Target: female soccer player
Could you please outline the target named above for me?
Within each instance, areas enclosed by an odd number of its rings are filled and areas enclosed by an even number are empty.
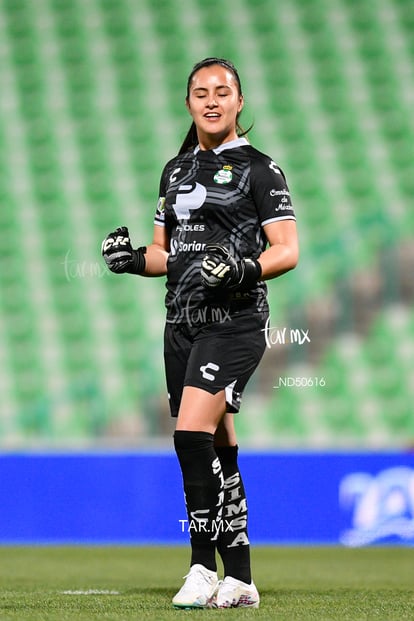
[[[233,417],[239,410],[243,389],[262,358],[265,348],[265,325],[268,313],[266,280],[274,278],[295,267],[298,259],[298,245],[294,212],[283,172],[271,158],[252,147],[244,136],[238,121],[244,101],[238,72],[231,62],[219,58],[207,58],[194,66],[187,83],[186,107],[192,118],[191,127],[177,156],[167,163],[162,174],[152,244],[133,250],[126,227],[120,227],[104,240],[101,250],[110,270],[116,273],[126,272],[150,276],[167,276],[166,317],[164,352],[166,379],[172,416],[177,417],[174,446],[181,467],[191,542],[190,569],[184,584],[172,600],[175,608],[234,607],[259,607],[259,595],[251,576],[246,497],[237,461],[238,448]],[[221,556],[225,579],[218,581],[215,552]]]

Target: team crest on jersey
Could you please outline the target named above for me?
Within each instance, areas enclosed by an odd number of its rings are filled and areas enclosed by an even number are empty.
[[[222,169],[217,172],[214,176],[214,181],[219,184],[226,184],[232,181],[232,166],[228,165],[224,165]]]

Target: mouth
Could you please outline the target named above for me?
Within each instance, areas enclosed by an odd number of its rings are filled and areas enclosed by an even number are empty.
[[[209,112],[203,115],[204,117],[205,118],[209,120],[213,120],[213,121],[218,119],[222,116],[218,113],[213,112]]]

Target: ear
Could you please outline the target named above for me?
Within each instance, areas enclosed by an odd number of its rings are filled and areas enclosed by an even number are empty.
[[[244,99],[243,95],[241,95],[239,96],[239,100],[238,113],[240,114],[244,106]]]
[[[192,114],[190,105],[188,97],[186,97],[185,100],[185,104],[188,111],[191,116],[192,116]]]

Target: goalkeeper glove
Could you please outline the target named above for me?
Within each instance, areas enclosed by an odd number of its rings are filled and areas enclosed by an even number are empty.
[[[261,266],[257,260],[249,258],[244,258],[239,261],[236,260],[225,247],[219,244],[210,244],[206,246],[207,254],[202,258],[201,270],[201,279],[204,286],[209,289],[246,290],[253,288],[261,276]]]
[[[136,250],[132,248],[128,230],[128,228],[124,226],[118,228],[104,239],[102,243],[102,255],[109,269],[115,273],[126,273],[141,274],[145,268],[145,247],[141,247]]]

